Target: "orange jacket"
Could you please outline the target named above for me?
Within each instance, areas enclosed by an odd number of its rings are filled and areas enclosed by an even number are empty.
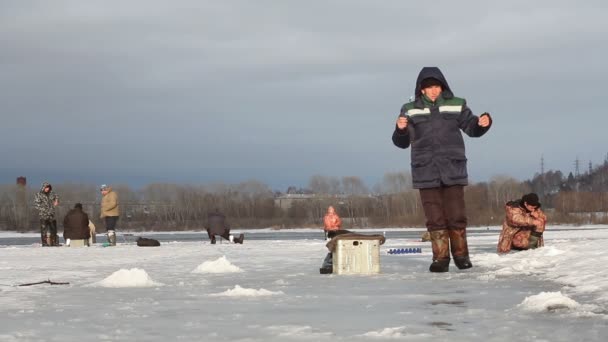
[[[332,231],[339,230],[341,227],[342,222],[341,221],[340,217],[335,213],[335,209],[331,206],[330,206],[327,211],[326,215],[324,217],[324,230],[327,231]]]

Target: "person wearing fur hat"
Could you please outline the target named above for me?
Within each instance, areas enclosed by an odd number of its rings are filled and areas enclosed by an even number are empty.
[[[450,249],[456,265],[460,270],[472,267],[469,255],[466,233],[467,220],[464,197],[464,187],[468,184],[467,161],[464,142],[461,131],[470,137],[481,137],[491,128],[492,120],[488,113],[484,113],[479,116],[474,115],[464,99],[455,97],[440,69],[436,67],[424,67],[420,72],[416,81],[414,100],[403,105],[392,135],[392,142],[398,147],[404,149],[411,147],[411,160],[413,187],[419,191],[426,218],[426,226],[431,236],[433,260],[429,268],[431,272],[449,272],[450,256]]]
[[[105,221],[106,232],[109,245],[114,247],[116,244],[116,235],[115,231],[117,222],[119,218],[119,207],[118,196],[116,192],[112,190],[110,186],[103,184],[100,189],[102,195],[101,206],[101,213],[100,218]]]
[[[523,195],[521,199],[508,202],[505,206],[505,218],[499,238],[497,248],[497,253],[502,254],[507,253],[512,250],[522,250],[533,249],[544,246],[543,232],[544,232],[547,219],[541,208],[541,204],[537,194],[533,193]]]
[[[55,217],[55,207],[59,205],[59,196],[53,192],[51,183],[43,182],[40,191],[35,195],[34,202],[35,208],[38,210],[40,223],[41,239],[42,246],[58,246],[59,244],[57,232],[57,223]]]

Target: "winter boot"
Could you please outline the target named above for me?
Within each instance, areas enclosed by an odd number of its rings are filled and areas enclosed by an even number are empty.
[[[211,240],[210,241],[211,244],[216,244],[216,240],[215,236],[212,236]]]
[[[234,242],[236,243],[243,244],[244,236],[244,234],[240,234],[238,238],[234,238]]]
[[[54,234],[51,237],[51,246],[60,246],[59,242],[59,238],[58,235]]]
[[[450,257],[449,252],[449,235],[447,230],[439,230],[430,232],[431,238],[433,257],[433,261],[429,268],[429,272],[448,272],[449,270]]]
[[[451,248],[451,252],[454,260],[455,265],[460,269],[467,269],[472,267],[472,264],[469,258],[468,246],[467,242],[466,233],[466,229],[463,228],[459,229],[448,229],[449,235]]]
[[[45,238],[45,243],[43,243],[43,246],[48,246],[46,247],[52,246],[52,240],[51,235],[45,235],[44,240]]]
[[[107,232],[107,236],[108,242],[110,246],[116,246],[116,235],[114,230],[108,230]]]
[[[41,235],[41,243],[42,247],[46,247],[49,246],[46,233],[42,232]]]

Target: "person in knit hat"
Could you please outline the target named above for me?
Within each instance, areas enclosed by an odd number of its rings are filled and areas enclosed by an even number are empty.
[[[505,206],[505,218],[499,238],[497,248],[497,253],[502,254],[507,253],[512,250],[520,250],[533,249],[544,246],[544,242],[543,235],[547,220],[546,216],[541,209],[541,204],[536,193],[524,194],[521,199],[508,202]]]
[[[101,211],[100,218],[104,220],[105,224],[108,243],[111,247],[116,245],[116,232],[115,234],[116,227],[119,217],[119,208],[118,195],[109,185],[104,184],[100,186],[100,191],[102,195],[101,206]]]
[[[392,135],[392,140],[395,146],[404,149],[411,147],[411,160],[413,187],[419,191],[426,218],[426,225],[431,237],[433,260],[429,268],[431,272],[449,272],[450,256],[450,248],[454,262],[459,269],[466,269],[472,267],[469,255],[466,233],[467,220],[464,197],[464,187],[468,184],[467,161],[462,131],[470,137],[481,137],[490,129],[492,122],[490,115],[486,112],[477,117],[467,105],[466,99],[455,97],[442,72],[436,67],[424,67],[419,73],[416,83],[414,100],[403,105]]]

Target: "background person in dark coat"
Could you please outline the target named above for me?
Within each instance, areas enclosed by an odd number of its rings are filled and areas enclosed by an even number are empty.
[[[424,67],[420,72],[416,82],[415,100],[402,106],[391,141],[398,147],[404,149],[411,146],[411,159],[413,187],[419,190],[422,203],[427,221],[426,225],[431,237],[433,256],[433,262],[429,268],[430,272],[445,272],[449,271],[450,255],[450,244],[456,266],[461,269],[472,267],[469,257],[466,235],[467,221],[464,198],[464,186],[468,184],[467,162],[464,142],[461,131],[471,137],[480,137],[488,131],[492,122],[489,114],[485,113],[478,117],[474,115],[464,99],[455,97],[441,71],[436,67]]]
[[[64,227],[64,231],[63,235],[67,246],[67,244],[75,246],[80,245],[88,245],[88,239],[90,238],[89,219],[88,215],[83,211],[82,204],[76,203],[73,209],[72,209],[65,215],[63,223]],[[68,244],[68,239],[70,240]]]
[[[206,229],[212,245],[216,243],[216,236],[219,236],[231,242],[238,243],[242,244],[244,239],[244,234],[240,234],[238,238],[233,237],[230,233],[230,228],[226,221],[225,215],[220,212],[218,208],[213,212],[208,214]]]

